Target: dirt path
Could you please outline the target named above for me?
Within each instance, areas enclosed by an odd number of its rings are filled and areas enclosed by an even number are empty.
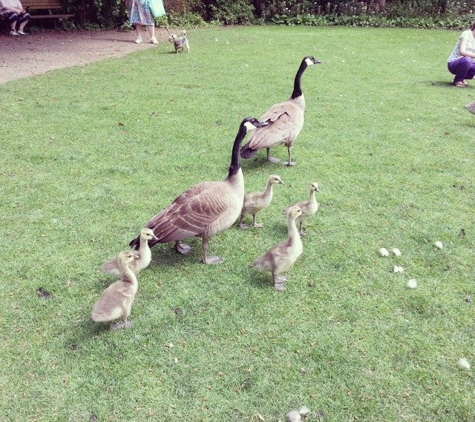
[[[0,34],[0,83],[35,75],[46,73],[51,70],[85,64],[111,57],[120,57],[132,52],[143,49],[157,47],[152,44],[146,42],[138,45],[134,43],[135,31],[116,31],[106,30],[104,31],[47,32],[26,35],[21,37],[14,37],[4,34]],[[156,28],[156,35],[160,45],[168,41],[168,35],[165,30]],[[146,34],[143,41],[149,41]]]

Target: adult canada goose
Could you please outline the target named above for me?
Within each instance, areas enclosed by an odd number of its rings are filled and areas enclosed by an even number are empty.
[[[270,248],[267,252],[255,260],[252,264],[254,268],[271,272],[273,281],[274,288],[279,291],[285,290],[285,284],[286,278],[278,275],[290,268],[301,254],[303,250],[302,242],[296,226],[295,220],[304,212],[296,205],[289,208],[287,213],[288,239]]]
[[[232,148],[231,161],[227,177],[221,181],[202,182],[188,189],[174,200],[171,204],[148,221],[145,227],[152,229],[157,238],[149,241],[151,247],[157,243],[175,242],[175,249],[181,253],[189,253],[191,247],[179,241],[196,235],[202,239],[202,262],[208,264],[215,264],[223,262],[219,256],[208,256],[208,245],[210,238],[216,234],[225,230],[232,226],[239,216],[242,208],[244,197],[244,180],[239,157],[239,148],[248,131],[266,125],[249,116],[241,122]],[[130,246],[137,248],[140,240],[136,238],[130,242]]]
[[[138,254],[139,258],[129,263],[129,268],[137,275],[150,264],[152,257],[151,250],[148,243],[149,240],[156,239],[156,237],[151,229],[147,228],[142,228],[139,238],[139,243]],[[122,275],[119,265],[119,258],[118,256],[103,264],[102,269],[103,271],[111,274],[117,277],[121,277]]]
[[[111,325],[111,329],[128,328],[133,324],[127,320],[138,289],[138,281],[136,276],[129,266],[134,260],[138,259],[138,255],[133,251],[128,250],[120,253],[118,257],[119,266],[122,276],[121,280],[115,282],[105,289],[100,298],[93,307],[91,319],[96,322],[107,322],[122,318],[121,322]]]
[[[276,163],[281,160],[270,156],[270,148],[285,145],[288,151],[288,159],[287,166],[296,165],[291,160],[291,149],[294,141],[300,132],[304,123],[305,101],[301,86],[301,77],[308,66],[317,64],[321,62],[312,56],[307,56],[303,58],[294,80],[294,88],[291,96],[287,101],[274,105],[261,117],[260,121],[269,123],[267,126],[257,130],[250,136],[248,141],[241,149],[240,153],[242,158],[247,159],[255,155],[258,150],[266,148],[267,152],[267,161]]]
[[[316,213],[319,207],[319,205],[316,199],[316,192],[319,192],[318,184],[315,182],[310,185],[310,190],[309,199],[306,201],[302,201],[293,205],[297,205],[305,212],[295,220],[298,225],[299,227],[299,235],[305,236],[306,234],[303,229],[303,224],[308,218]],[[287,207],[282,212],[285,216],[290,207]]]
[[[256,192],[246,193],[244,197],[244,202],[242,210],[239,224],[242,229],[246,229],[250,226],[242,222],[243,218],[248,215],[252,215],[253,219],[253,227],[258,228],[263,227],[263,224],[259,223],[256,223],[256,214],[260,211],[267,207],[271,203],[273,196],[273,185],[278,184],[284,184],[279,175],[270,175],[267,182],[265,191],[261,192]]]
[[[475,102],[473,102],[465,106],[465,109],[474,114],[475,114]]]

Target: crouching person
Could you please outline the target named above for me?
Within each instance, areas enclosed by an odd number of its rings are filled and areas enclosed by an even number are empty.
[[[30,16],[24,8],[19,0],[0,0],[0,14],[6,18],[10,26],[10,35],[15,36],[25,35],[24,29],[26,25],[30,19]]]

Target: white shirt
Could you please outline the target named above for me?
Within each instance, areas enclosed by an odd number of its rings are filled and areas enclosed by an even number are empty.
[[[471,30],[467,30],[462,33],[455,46],[452,52],[447,61],[450,63],[463,57],[465,57],[460,55],[460,45],[462,38],[466,39],[466,50],[475,53],[475,38]]]

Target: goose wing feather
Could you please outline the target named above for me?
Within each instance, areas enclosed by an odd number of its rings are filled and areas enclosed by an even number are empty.
[[[246,145],[250,149],[256,150],[279,145],[283,143],[288,143],[293,141],[302,129],[304,120],[302,110],[290,101],[278,104],[273,106],[260,119],[269,124],[265,127],[257,128],[251,135]]]
[[[223,191],[228,189],[226,180],[217,182],[205,182],[194,186],[186,191],[174,200],[172,204],[163,210],[149,221],[146,226],[152,229],[157,237],[159,242],[167,242],[179,240],[209,232],[210,226],[222,219],[229,207],[229,199]]]

